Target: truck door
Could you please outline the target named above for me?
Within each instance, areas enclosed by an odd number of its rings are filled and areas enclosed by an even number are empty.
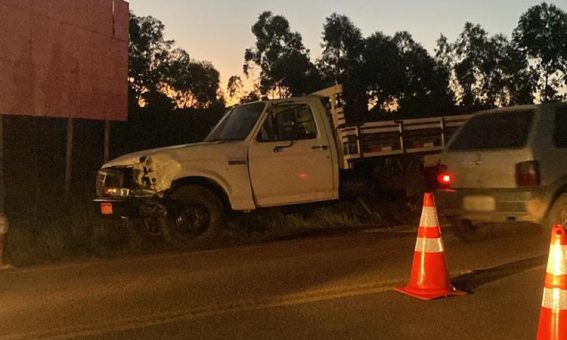
[[[252,141],[249,148],[249,168],[252,188],[257,206],[262,207],[303,203],[327,200],[337,198],[334,186],[335,166],[331,151],[332,141],[325,131],[321,115],[314,115],[312,107],[307,104],[276,104],[271,107],[263,122],[257,135]]]

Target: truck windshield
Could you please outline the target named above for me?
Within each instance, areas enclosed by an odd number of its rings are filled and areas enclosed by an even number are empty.
[[[534,113],[532,110],[504,112],[490,114],[481,114],[470,119],[462,128],[448,147],[449,150],[454,151],[479,150],[513,148],[520,148],[525,146],[531,129]]]
[[[223,141],[239,141],[243,140],[247,137],[259,118],[264,109],[266,104],[261,102],[248,104],[239,106],[233,109],[226,114],[212,131],[206,138],[204,142]]]

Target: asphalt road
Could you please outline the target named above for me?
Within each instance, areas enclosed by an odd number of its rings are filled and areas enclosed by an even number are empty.
[[[424,302],[393,292],[392,288],[406,282],[409,275],[415,240],[415,232],[366,232],[268,243],[259,245],[188,253],[178,253],[37,267],[0,272],[0,339],[36,338],[59,338],[142,339],[146,338],[213,339],[534,339],[543,287],[544,270],[548,245],[541,241],[538,234],[528,230],[501,230],[493,240],[477,243],[461,243],[446,232],[444,239],[451,274],[457,287],[471,291],[470,295]]]

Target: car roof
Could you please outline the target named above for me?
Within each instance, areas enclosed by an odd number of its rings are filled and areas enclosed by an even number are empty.
[[[549,103],[535,104],[517,105],[513,106],[498,108],[490,109],[476,112],[475,115],[493,114],[505,112],[525,111],[530,110],[536,111],[544,107],[563,107],[567,106],[567,103],[561,102],[547,102]]]

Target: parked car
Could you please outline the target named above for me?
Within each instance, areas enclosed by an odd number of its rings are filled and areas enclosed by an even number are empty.
[[[441,188],[437,190],[437,199],[440,212],[451,220],[459,236],[465,240],[477,240],[489,237],[495,223],[527,222],[533,225],[539,225],[547,229],[557,223],[567,223],[567,104],[550,103],[538,105],[520,106],[487,111],[476,114],[455,134],[440,157],[438,181]]]

